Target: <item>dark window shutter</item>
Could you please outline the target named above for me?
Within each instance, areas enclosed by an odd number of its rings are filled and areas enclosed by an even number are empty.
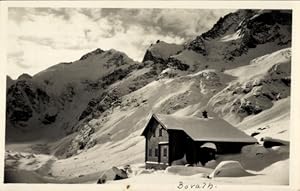
[[[163,156],[166,157],[167,157],[167,148],[164,148],[163,151]]]
[[[163,129],[161,127],[159,130],[159,135],[161,138],[162,134]]]

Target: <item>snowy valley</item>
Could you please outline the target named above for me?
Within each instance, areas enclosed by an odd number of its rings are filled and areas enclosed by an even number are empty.
[[[289,131],[290,109],[291,59],[291,11],[279,10],[238,10],[223,17],[208,31],[183,44],[171,44],[159,40],[154,44],[149,45],[142,62],[135,61],[122,52],[113,49],[107,50],[98,49],[84,55],[77,61],[57,64],[33,76],[25,74],[14,80],[7,76],[7,86],[5,176],[7,182],[42,183],[96,183],[104,172],[114,167],[123,168],[130,165],[127,179],[105,182],[109,184],[177,184],[181,181],[190,183],[208,180],[217,184],[242,184],[289,185]],[[217,116],[257,139],[258,144],[244,146],[240,154],[218,155],[216,160],[208,162],[205,166],[199,165],[194,167],[178,166],[171,166],[164,170],[145,170],[145,141],[142,132],[152,113],[157,113],[178,116],[201,117],[203,109],[211,116]],[[265,146],[266,142],[276,142],[276,146]],[[240,162],[226,164],[227,160]]]

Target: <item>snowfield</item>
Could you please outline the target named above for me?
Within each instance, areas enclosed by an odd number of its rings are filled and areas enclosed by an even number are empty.
[[[161,41],[151,45],[145,54],[144,62],[135,62],[124,53],[113,50],[104,51],[99,49],[82,56],[79,61],[58,64],[32,77],[25,75],[15,81],[8,77],[7,100],[5,171],[5,181],[15,183],[97,183],[100,176],[114,167],[122,169],[126,166],[130,166],[127,179],[106,182],[104,188],[115,190],[143,190],[157,187],[163,190],[168,188],[181,189],[205,185],[207,191],[211,188],[222,188],[232,184],[247,185],[289,185],[290,127],[291,44],[290,33],[289,12],[240,10],[224,17],[208,32],[198,36],[194,40],[181,45],[171,44]],[[153,170],[145,169],[145,141],[141,134],[146,122],[153,113],[183,117],[200,117],[203,110],[208,111],[208,117],[218,116],[258,140],[257,144],[245,146],[239,154],[217,155],[215,161],[210,161],[204,166],[197,164],[190,166],[179,165],[171,166],[164,170]],[[279,14],[283,19],[273,21],[265,27],[266,18],[276,18]]]

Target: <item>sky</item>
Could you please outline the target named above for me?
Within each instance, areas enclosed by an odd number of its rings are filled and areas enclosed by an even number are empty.
[[[19,75],[25,73],[33,75],[53,65],[63,62],[69,62],[77,60],[83,55],[99,47],[104,50],[115,49],[123,52],[136,61],[142,60],[146,50],[150,44],[155,42],[159,39],[169,43],[183,43],[208,30],[214,25],[219,18],[233,10],[194,9],[124,9],[76,8],[9,8],[8,12],[7,65],[7,74],[15,80]]]

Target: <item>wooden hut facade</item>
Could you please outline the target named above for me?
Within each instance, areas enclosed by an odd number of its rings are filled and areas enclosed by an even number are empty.
[[[203,164],[209,160],[214,159],[214,155],[203,148],[200,147],[208,143],[214,144],[216,148],[216,154],[239,153],[243,146],[257,143],[256,139],[246,134],[242,131],[234,127],[224,120],[216,117],[203,118],[193,117],[187,117],[167,115],[157,114],[153,114],[148,121],[142,133],[146,140],[145,147],[145,158],[146,168],[163,169],[172,164],[172,162],[183,158],[187,161],[187,164],[193,164],[201,162]]]

